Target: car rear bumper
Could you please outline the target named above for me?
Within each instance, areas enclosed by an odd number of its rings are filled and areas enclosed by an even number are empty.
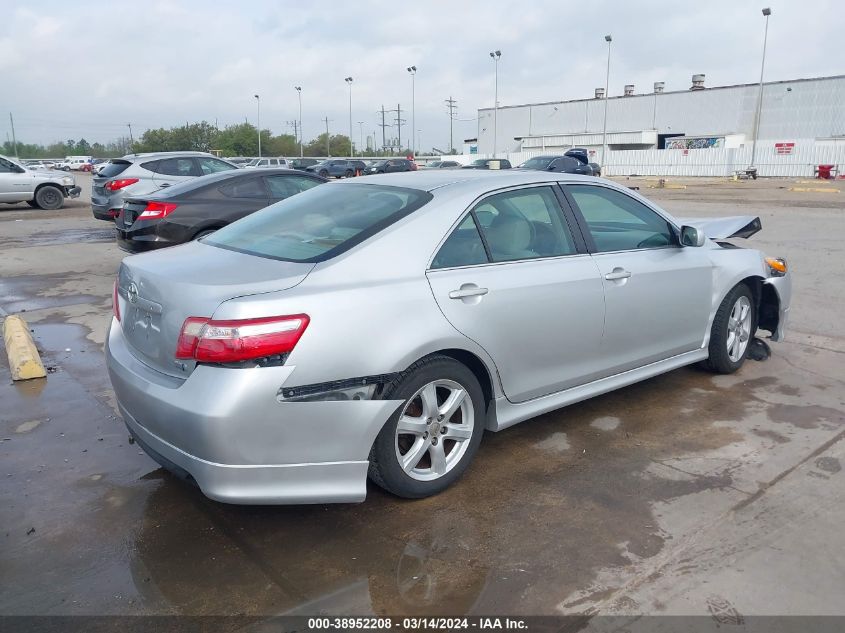
[[[111,209],[107,206],[96,205],[92,205],[92,213],[95,218],[102,220],[113,221],[119,212],[119,209]]]
[[[132,253],[140,253],[176,245],[177,243],[163,238],[155,234],[149,234],[133,235],[131,231],[117,229],[117,245],[123,250]]]
[[[358,502],[365,498],[369,451],[381,427],[402,402],[390,400],[303,402],[280,402],[276,394],[296,369],[290,366],[244,369],[198,366],[186,380],[172,378],[145,365],[132,354],[115,319],[107,336],[106,357],[109,374],[125,424],[154,458],[160,457],[191,475],[206,496],[222,502],[244,504],[280,504]]]

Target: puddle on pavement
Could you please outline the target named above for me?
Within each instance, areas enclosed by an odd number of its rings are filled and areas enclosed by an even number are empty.
[[[29,276],[28,275],[4,278],[0,278],[0,304],[6,312],[11,314],[21,312],[26,319],[25,312],[49,308],[89,303],[94,304],[100,304],[105,298],[87,293],[78,293],[72,292],[50,294],[63,284],[81,280],[81,276],[65,273],[57,274]]]
[[[66,229],[55,231],[34,233],[18,238],[4,240],[4,246],[8,247],[49,246],[67,244],[103,242],[114,242],[116,233],[114,227],[99,229]]]
[[[285,614],[450,614],[553,613],[563,598],[590,586],[601,569],[627,566],[660,553],[671,536],[659,530],[654,505],[701,492],[726,490],[732,483],[730,469],[698,477],[675,471],[663,477],[655,465],[664,460],[717,450],[744,437],[717,420],[739,420],[762,407],[791,416],[800,429],[805,420],[832,419],[835,410],[818,411],[811,406],[788,410],[756,398],[754,390],[777,389],[777,381],[715,387],[708,374],[690,367],[572,406],[496,434],[487,434],[474,463],[460,483],[435,498],[409,502],[391,497],[370,484],[367,501],[357,505],[270,507],[229,506],[209,501],[197,489],[167,474],[126,441],[122,424],[100,409],[92,415],[90,396],[62,370],[34,403],[19,395],[9,403],[19,416],[7,421],[14,426],[51,416],[51,421],[0,445],[6,459],[14,442],[17,456],[5,462],[37,508],[6,480],[2,489],[3,513],[25,509],[26,519],[13,518],[13,532],[0,556],[0,585],[14,578],[14,590],[0,602],[0,610],[27,611],[48,603],[54,613]],[[41,345],[50,350],[74,349],[82,340],[81,327],[45,323],[35,329]],[[99,353],[89,366],[88,352],[63,359],[73,375],[103,370]],[[24,441],[45,470],[30,464],[18,447]],[[839,464],[819,463],[828,474]],[[30,522],[37,532],[26,535]],[[787,429],[775,420],[778,433]]]

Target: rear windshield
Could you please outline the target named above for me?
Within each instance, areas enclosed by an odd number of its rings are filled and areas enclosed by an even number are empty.
[[[345,184],[341,185],[316,187],[277,203],[219,230],[203,241],[208,244],[253,255],[286,261],[305,262],[317,262],[329,259],[361,242],[427,203],[433,197],[427,191],[379,185]]]
[[[101,177],[111,178],[120,174],[128,168],[132,164],[129,162],[121,161],[119,162],[112,162],[108,164],[100,170],[99,175]]]
[[[549,164],[551,159],[544,157],[539,157],[530,159],[521,165],[522,168],[531,169],[545,169]]]

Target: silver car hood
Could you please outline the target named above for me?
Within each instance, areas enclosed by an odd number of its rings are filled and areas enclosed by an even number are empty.
[[[760,231],[762,226],[759,216],[730,216],[719,218],[675,218],[682,225],[687,225],[703,230],[706,237],[711,239],[748,238]]]

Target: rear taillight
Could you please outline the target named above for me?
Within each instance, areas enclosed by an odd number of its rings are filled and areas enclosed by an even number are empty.
[[[308,326],[310,319],[306,314],[254,319],[216,321],[200,317],[188,317],[184,322],[177,345],[176,358],[185,359],[193,359],[199,362],[222,363],[236,362],[288,353],[292,351]]]
[[[110,181],[105,184],[104,188],[111,191],[116,191],[136,183],[140,180],[136,178],[128,178],[126,179],[119,179]]]
[[[118,279],[116,279],[113,286],[113,292],[112,296],[113,304],[113,315],[115,319],[119,322],[121,319],[119,303],[119,283]]]
[[[178,205],[174,203],[148,202],[145,208],[138,218],[147,220],[152,219],[162,219],[164,218],[177,208]]]

